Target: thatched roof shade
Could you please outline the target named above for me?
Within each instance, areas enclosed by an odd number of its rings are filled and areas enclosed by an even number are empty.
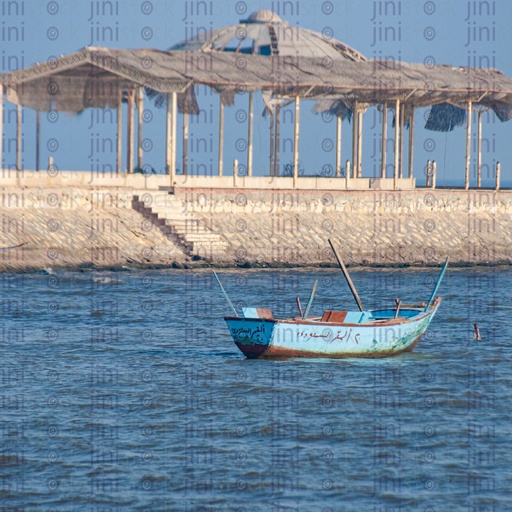
[[[277,56],[243,55],[230,52],[202,52],[176,51],[166,52],[153,49],[121,50],[93,47],[88,47],[73,54],[4,75],[3,82],[8,88],[8,100],[42,111],[55,110],[77,112],[89,107],[116,107],[117,89],[136,85],[145,86],[159,92],[184,91],[192,85],[208,85],[216,91],[237,93],[260,90],[284,96],[337,101],[341,100],[351,109],[355,100],[369,104],[379,104],[400,99],[419,108],[444,103],[461,106],[470,101],[492,108],[503,121],[512,118],[512,79],[495,70],[451,67],[376,61],[359,62],[331,59],[294,58]]]

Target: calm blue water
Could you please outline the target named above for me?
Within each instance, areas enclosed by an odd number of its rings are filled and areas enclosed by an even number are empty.
[[[504,268],[449,270],[440,291],[445,299],[432,326],[413,354],[385,360],[308,360],[266,361],[244,359],[231,340],[222,316],[230,312],[209,271],[56,272],[52,274],[1,275],[0,511],[299,511],[512,511],[511,408],[512,269]],[[312,313],[319,313],[326,307],[352,307],[353,301],[338,270],[282,271],[221,271],[220,277],[236,305],[270,306],[276,315],[295,314],[295,295],[306,301],[315,279],[320,279]],[[352,276],[366,308],[390,305],[397,296],[407,303],[428,298],[438,270],[352,271]],[[472,323],[478,321],[484,340],[473,342]]]

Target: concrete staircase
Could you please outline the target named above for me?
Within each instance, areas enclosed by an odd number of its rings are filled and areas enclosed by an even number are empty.
[[[185,254],[196,260],[211,260],[225,254],[228,244],[221,236],[210,229],[203,218],[193,213],[184,213],[181,209],[170,204],[164,206],[154,205],[146,205],[139,195],[134,195],[132,201],[132,207],[141,214],[182,249]]]

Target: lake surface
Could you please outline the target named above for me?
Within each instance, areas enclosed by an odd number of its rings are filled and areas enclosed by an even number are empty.
[[[222,317],[231,313],[210,271],[55,272],[48,274],[1,274],[0,511],[221,511],[330,512],[353,511],[512,511],[511,409],[512,270],[508,268],[449,269],[439,292],[444,298],[438,314],[414,353],[385,360],[301,360],[273,361],[245,359],[233,343]],[[356,308],[339,270],[243,270],[218,273],[236,306],[271,307],[275,315],[296,315],[295,296],[307,300],[315,279],[319,281],[312,314],[319,314],[326,308]],[[397,270],[351,271],[365,308],[393,305],[397,296],[407,303],[427,300],[439,270]],[[479,323],[483,341],[473,341],[473,322]]]

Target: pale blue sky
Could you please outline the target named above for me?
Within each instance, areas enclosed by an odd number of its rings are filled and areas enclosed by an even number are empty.
[[[126,48],[135,47],[151,47],[165,49],[200,29],[234,24],[259,8],[270,8],[292,24],[321,32],[325,31],[371,58],[391,57],[412,62],[423,62],[427,59],[451,65],[479,65],[495,67],[512,77],[510,50],[512,46],[512,2],[508,0],[472,1],[434,0],[407,2],[403,0],[289,1],[193,1],[171,0],[78,1],[0,0],[0,70],[6,71],[17,66],[25,66],[77,50],[86,45]],[[58,117],[42,115],[42,163],[52,154],[59,169],[115,168],[115,154],[109,150],[115,138],[115,114],[87,111],[78,117],[71,118],[61,113]],[[418,111],[414,175],[421,181],[425,162],[429,158],[437,160],[440,185],[448,179],[463,182],[465,131],[459,128],[448,134],[425,131],[423,127],[426,111]],[[324,166],[334,165],[334,153],[328,141],[334,139],[334,123],[310,112],[314,102],[301,102],[301,164],[308,174],[320,172]],[[217,150],[217,97],[200,88],[198,95],[199,106],[207,112],[207,123],[191,123],[190,170],[211,169],[216,172]],[[501,160],[503,179],[510,179],[512,163],[511,145],[512,123],[501,124],[493,115],[484,121],[484,178],[491,178],[495,161]],[[234,157],[245,163],[244,139],[246,135],[246,125],[240,112],[247,108],[247,95],[238,95],[235,106],[226,109],[225,170],[229,171]],[[146,101],[144,133],[146,150],[144,163],[160,171],[164,164],[164,113]],[[373,148],[380,138],[380,124],[373,128],[375,109],[370,109],[364,117],[363,175],[378,175],[379,159]],[[255,106],[255,174],[268,174],[268,122],[260,117],[264,105],[258,94]],[[15,122],[14,107],[6,102],[4,138],[4,167],[13,166],[15,161]],[[28,109],[24,116],[24,168],[34,168],[34,113]],[[344,122],[343,160],[350,157],[350,125]],[[290,138],[293,130],[292,117],[286,115],[281,132],[284,139]],[[282,147],[281,164],[292,161],[291,145],[285,142]]]

